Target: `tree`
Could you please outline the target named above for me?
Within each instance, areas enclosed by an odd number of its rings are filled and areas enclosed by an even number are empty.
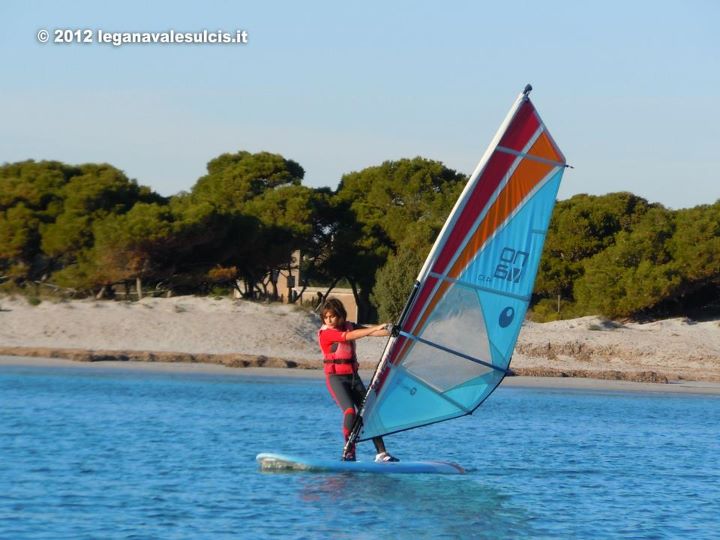
[[[701,316],[709,316],[720,310],[720,199],[712,205],[703,205],[688,209],[678,210],[676,217],[676,229],[668,247],[681,278],[681,282],[673,299],[674,306],[670,308],[675,313],[696,313]]]
[[[60,190],[70,176],[77,173],[77,169],[57,162],[37,162],[30,160],[22,162],[7,164],[0,167],[0,274],[5,274],[20,283],[28,279],[39,279],[44,272],[47,262],[40,248],[41,237],[40,230],[43,223],[52,222],[61,210]]]
[[[372,293],[371,299],[377,307],[380,320],[387,321],[397,321],[402,313],[416,278],[422,266],[424,260],[416,249],[401,248],[398,253],[389,257],[383,267],[379,269],[376,275],[375,286]]]
[[[34,211],[30,209],[22,202],[0,212],[0,273],[10,278],[21,279],[31,274],[33,262],[38,252],[40,220]]]
[[[673,235],[675,226],[673,213],[661,207],[649,209],[632,230],[619,232],[614,244],[586,261],[583,276],[577,280],[575,287],[577,302],[585,312],[602,314],[609,317],[629,316],[648,312],[674,294],[680,282],[680,277],[669,250],[669,242]]]
[[[59,193],[62,199],[62,210],[54,221],[45,225],[42,230],[42,249],[53,261],[56,268],[61,268],[75,263],[79,252],[91,248],[94,242],[93,223],[111,215],[120,215],[126,213],[138,202],[163,204],[164,200],[145,187],[141,187],[133,180],[128,179],[123,172],[107,164],[87,164],[79,167],[77,172],[63,186]]]
[[[73,166],[47,161],[39,162],[27,161],[0,166],[0,231],[8,237],[0,237],[0,242],[13,246],[13,253],[7,251],[0,255],[0,267],[14,268],[14,275],[19,281],[40,279],[57,270],[76,263],[79,254],[93,245],[92,224],[108,215],[127,212],[136,201],[161,201],[162,198],[128,178],[120,171],[107,164],[90,164]],[[17,244],[23,239],[22,248]]]
[[[147,277],[158,277],[162,275],[163,256],[172,252],[172,246],[169,240],[172,236],[172,214],[167,206],[154,203],[137,203],[126,214],[112,214],[94,223],[92,233],[94,244],[81,254],[76,265],[69,266],[57,273],[56,278],[60,284],[71,284],[89,289],[132,280],[136,281],[138,297],[142,297],[142,280]]]
[[[291,266],[290,255],[297,250],[312,254],[316,252],[315,242],[323,235],[324,222],[315,216],[316,211],[325,203],[324,193],[299,185],[285,185],[268,190],[246,203],[242,210],[246,215],[257,218],[262,227],[260,231],[262,248],[258,250],[254,259],[259,269],[266,273],[277,275],[278,270],[290,272]],[[278,297],[277,281],[271,281],[273,299]]]
[[[300,185],[304,172],[300,165],[277,154],[262,152],[255,154],[242,151],[233,154],[224,154],[208,162],[208,174],[200,179],[193,188],[189,198],[192,204],[208,203],[230,224],[230,230],[244,233],[233,237],[227,237],[227,243],[220,248],[223,268],[235,268],[239,277],[245,282],[244,295],[253,297],[255,284],[261,282],[264,276],[279,268],[288,266],[291,252],[302,247],[313,234],[312,204],[313,190]],[[277,290],[273,282],[273,296],[277,297]]]
[[[659,205],[650,205],[645,199],[626,192],[621,192],[598,196],[581,194],[557,203],[551,219],[544,249],[534,290],[536,302],[541,299],[547,299],[554,304],[558,296],[571,303],[575,299],[574,284],[585,272],[585,261],[613,245],[620,231],[630,231],[634,225],[651,208]]]
[[[197,201],[212,202],[219,210],[241,210],[247,202],[270,190],[287,185],[300,185],[305,172],[300,165],[277,154],[262,152],[254,154],[246,151],[241,151],[234,154],[224,154],[210,161],[207,166],[208,174],[199,179],[192,189],[192,196]]]
[[[5,164],[0,167],[0,210],[6,210],[19,204],[23,204],[34,211],[47,212],[50,218],[54,217],[54,210],[58,208],[53,204],[60,199],[59,192],[71,177],[80,173],[78,167],[72,167],[56,161],[40,161],[29,160],[21,162]]]

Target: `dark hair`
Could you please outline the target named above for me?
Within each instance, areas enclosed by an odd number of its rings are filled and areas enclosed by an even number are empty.
[[[331,312],[340,317],[344,320],[347,320],[347,313],[344,306],[340,300],[336,298],[328,298],[323,305],[320,313],[323,318],[326,312]]]

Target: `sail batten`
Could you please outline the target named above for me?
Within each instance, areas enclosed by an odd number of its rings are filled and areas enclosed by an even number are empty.
[[[516,100],[461,194],[420,271],[415,288],[399,322],[400,333],[390,339],[369,387],[352,440],[363,440],[439,422],[472,413],[495,389],[509,372],[509,365],[531,295],[550,218],[566,163],[565,159],[525,91]]]
[[[547,164],[555,166],[564,166],[564,164],[560,162],[553,160],[533,155],[525,152],[521,152],[499,146],[497,149],[499,152],[503,152],[512,155],[525,158]]]
[[[409,339],[451,354],[469,361],[474,362],[507,374],[507,370],[499,367],[478,358],[473,357],[469,355],[434,342],[413,335],[406,332],[401,331],[400,334]]]

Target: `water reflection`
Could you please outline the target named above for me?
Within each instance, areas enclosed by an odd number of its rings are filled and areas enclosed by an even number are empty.
[[[299,497],[303,504],[320,506],[326,516],[325,522],[344,524],[345,530],[378,534],[392,532],[394,536],[470,537],[477,538],[504,536],[523,536],[532,534],[531,516],[524,509],[513,504],[510,496],[492,486],[484,485],[479,477],[473,474],[457,477],[434,475],[384,475],[348,474],[310,475],[302,478]]]

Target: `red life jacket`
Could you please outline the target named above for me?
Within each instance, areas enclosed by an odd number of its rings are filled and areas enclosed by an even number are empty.
[[[318,339],[323,356],[324,362],[324,372],[327,374],[338,374],[342,375],[355,373],[358,368],[354,341],[345,341],[345,334],[354,329],[354,324],[346,321],[343,329],[336,329],[323,325],[318,332]]]

